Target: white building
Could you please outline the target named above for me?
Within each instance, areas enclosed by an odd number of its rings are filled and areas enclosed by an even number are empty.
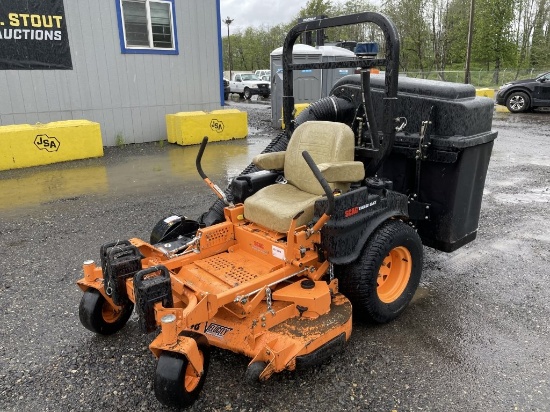
[[[0,125],[45,123],[58,120],[87,119],[101,124],[104,145],[156,141],[166,139],[165,114],[187,111],[219,109],[223,102],[220,5],[218,0],[43,0],[39,1],[11,0],[0,2]]]

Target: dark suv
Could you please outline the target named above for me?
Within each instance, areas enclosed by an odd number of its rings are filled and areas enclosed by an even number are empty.
[[[534,79],[520,80],[509,82],[500,87],[496,97],[496,103],[502,105],[506,105],[510,112],[517,113],[526,111],[533,108],[550,106],[550,72],[541,75]]]

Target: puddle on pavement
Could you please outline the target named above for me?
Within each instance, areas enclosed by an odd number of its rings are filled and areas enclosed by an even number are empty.
[[[508,164],[528,164],[536,166],[550,166],[550,157],[543,155],[536,155],[516,153],[512,153],[505,151],[500,151],[494,150],[491,156],[491,162],[495,162],[499,161],[504,162]]]
[[[424,287],[418,287],[411,301],[411,303],[415,303],[422,300],[430,296],[428,289]]]
[[[543,203],[550,203],[550,188],[535,188],[537,189],[532,189],[530,193],[523,193],[513,194],[499,193],[494,195],[495,200],[499,201],[503,203],[518,204]]]
[[[88,194],[111,193],[128,194],[145,192],[159,185],[173,185],[180,188],[187,184],[201,184],[202,180],[196,170],[195,161],[199,146],[184,147],[170,144],[160,150],[154,147],[148,152],[148,145],[143,145],[143,150],[140,154],[132,147],[124,154],[125,147],[107,151],[106,157],[31,168],[0,172],[0,212],[8,214],[22,208],[33,207],[60,199],[72,198]],[[270,140],[269,139],[247,139],[224,142],[209,143],[202,158],[202,167],[206,174],[222,188],[248,165],[253,157],[264,149]]]

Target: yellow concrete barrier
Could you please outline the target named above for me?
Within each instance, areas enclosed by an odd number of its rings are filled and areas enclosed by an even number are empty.
[[[294,105],[295,109],[295,113],[294,116],[295,118],[306,108],[311,104],[308,103],[298,103]],[[281,120],[282,118],[281,125],[282,129],[285,129],[284,119],[283,115],[282,110],[281,108]]]
[[[495,105],[495,108],[496,112],[503,113],[509,113],[509,111],[507,107],[502,105]]]
[[[185,118],[193,116],[203,116],[207,114],[203,111],[194,111],[192,112],[181,112],[174,114],[170,114],[166,115],[167,135],[167,139],[169,143],[176,143],[178,134],[177,131],[178,125],[184,120],[180,118]]]
[[[69,120],[44,124],[28,125],[29,124],[0,126],[0,170],[14,169],[80,159],[103,156],[103,147],[99,123],[83,120]]]
[[[479,88],[481,89],[476,89],[476,96],[486,97],[494,99],[495,97],[495,90],[490,88]]]
[[[200,144],[203,138],[207,136],[210,142],[244,138],[248,135],[247,113],[234,109],[228,109],[226,110],[217,110],[210,112],[183,112],[166,115],[167,132],[168,142],[183,145],[189,145]]]

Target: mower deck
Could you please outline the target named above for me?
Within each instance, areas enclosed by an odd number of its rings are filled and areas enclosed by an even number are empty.
[[[265,305],[261,305],[245,317],[238,318],[230,309],[224,308],[208,321],[193,325],[188,329],[205,335],[211,345],[251,357],[251,364],[255,362],[265,362],[266,367],[258,377],[262,381],[267,379],[275,372],[297,369],[301,359],[303,367],[320,363],[328,357],[341,350],[350,336],[352,328],[352,310],[350,302],[341,294],[336,294],[331,301],[329,312],[316,318],[294,317],[295,307],[292,303],[278,301],[274,301],[272,307],[273,313],[265,311]],[[150,349],[157,355],[166,350],[174,351],[177,346],[165,344],[162,332],[150,345]],[[337,339],[337,344],[329,344]]]
[[[100,291],[111,305],[117,306],[111,297],[125,298],[136,305],[141,327],[146,333],[161,327],[161,332],[151,344],[150,349],[158,357],[164,352],[175,352],[187,356],[193,364],[193,350],[184,331],[198,332],[207,338],[209,344],[243,354],[266,365],[257,378],[264,381],[274,372],[295,369],[298,357],[304,365],[320,361],[341,348],[350,335],[352,327],[352,311],[350,302],[337,291],[337,279],[320,280],[327,272],[329,265],[327,261],[321,263],[315,245],[319,243],[319,233],[308,235],[305,227],[291,227],[292,236],[267,230],[243,218],[243,205],[226,209],[226,222],[199,230],[192,244],[180,254],[167,254],[160,245],[152,245],[140,239],[130,239],[117,255],[117,245],[103,247],[104,253],[108,256],[100,269],[91,262],[84,266],[85,278],[78,282],[83,291],[90,287]],[[141,270],[134,273],[114,273],[117,265],[127,269],[136,267],[127,263],[128,250],[134,250],[129,259],[140,260]],[[124,278],[122,290],[116,290],[120,276]],[[195,359],[199,374],[201,360]]]

